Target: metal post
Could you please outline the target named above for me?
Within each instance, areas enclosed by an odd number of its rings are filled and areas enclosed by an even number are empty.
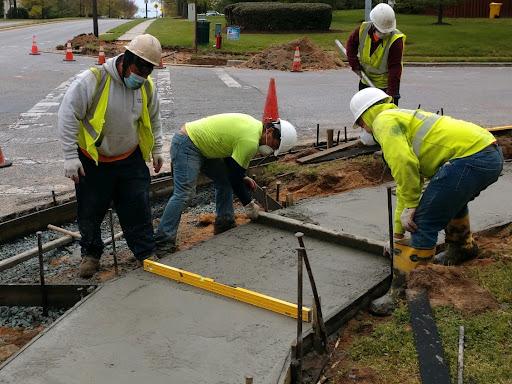
[[[56,195],[54,190],[50,191],[52,192],[52,196],[53,204],[56,205],[57,205]]]
[[[48,308],[47,295],[45,283],[43,257],[42,236],[42,232],[38,230],[37,235],[38,248],[39,268],[40,276],[41,294],[42,302],[43,316],[48,316]]]
[[[317,124],[316,133],[316,147],[320,146],[319,145],[319,124]]]
[[[279,198],[280,196],[280,191],[281,181],[277,181],[276,184],[276,200],[279,204],[280,202]]]
[[[119,275],[117,259],[116,246],[115,241],[114,226],[112,208],[109,208],[108,212],[109,214],[110,227],[112,243],[112,252],[114,264],[115,274],[117,276]]]
[[[340,137],[340,132],[338,129],[337,136],[337,145],[339,145]]]
[[[348,141],[347,134],[347,128],[345,125],[344,130],[344,141],[346,142]]]
[[[264,196],[264,207],[263,207],[265,212],[268,212],[268,208],[267,191],[267,187],[263,186],[265,187],[262,187],[262,189]]]
[[[297,367],[296,384],[302,384],[302,320],[303,322],[302,315],[303,293],[303,272],[302,268],[303,262],[303,256],[304,248],[300,247],[301,248],[297,248],[297,257],[298,266],[297,270],[298,286],[297,309],[298,313],[297,320],[297,338],[296,347]]]
[[[327,148],[329,148],[333,147],[333,129],[327,129]]]
[[[95,37],[97,37],[99,36],[98,27],[98,21],[97,4],[97,0],[92,0],[92,7],[93,25],[93,32]]]
[[[460,326],[459,329],[459,335],[458,356],[458,373],[457,384],[463,384],[463,375],[464,359],[463,354],[464,356],[464,326]]]
[[[312,271],[312,269],[308,258],[303,239],[304,235],[302,232],[296,232],[295,235],[297,238],[299,243],[300,249],[302,249],[303,258],[306,268],[308,276],[311,286],[314,298],[314,302],[316,310],[315,311],[317,317],[319,329],[319,333],[323,346],[323,350],[327,351],[328,346],[327,333],[325,328],[325,324],[323,318],[320,299]]]

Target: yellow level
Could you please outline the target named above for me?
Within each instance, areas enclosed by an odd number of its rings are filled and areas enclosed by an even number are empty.
[[[278,313],[294,318],[297,318],[298,309],[296,304],[291,303],[249,290],[242,288],[225,285],[214,281],[213,279],[172,267],[150,260],[144,260],[144,270],[162,276],[218,294],[227,297]],[[302,319],[306,322],[311,322],[311,309],[303,306],[302,311]]]

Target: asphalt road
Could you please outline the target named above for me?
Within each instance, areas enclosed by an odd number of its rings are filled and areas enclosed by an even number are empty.
[[[0,32],[0,66],[0,145],[8,158],[14,162],[14,166],[0,170],[0,216],[35,203],[49,200],[53,189],[62,196],[73,189],[73,184],[62,176],[62,154],[56,131],[56,113],[63,95],[75,75],[94,64],[96,58],[75,56],[77,61],[72,63],[62,62],[63,54],[45,53],[79,33],[92,31],[92,21],[84,20],[47,25],[41,25]],[[349,135],[353,135],[349,102],[357,87],[357,79],[349,69],[298,73],[230,68],[170,66],[165,69],[155,71],[153,75],[159,92],[165,145],[168,150],[171,137],[183,123],[212,114],[227,112],[243,112],[258,117],[262,115],[269,79],[275,76],[280,115],[297,126],[301,141],[315,140],[316,124],[320,124],[322,139],[327,128],[343,131],[344,126],[349,126]],[[509,112],[512,98],[512,68],[508,67],[405,67],[402,82],[400,107],[415,108],[419,105],[434,112],[442,108],[446,114],[488,126],[508,125],[512,123]],[[28,56],[33,33],[36,37],[43,54],[39,56]],[[106,30],[122,22],[122,20],[100,20],[100,31]],[[168,161],[163,170],[170,169]]]
[[[0,130],[15,122],[19,114],[25,112],[63,82],[81,70],[91,66],[95,61],[91,58],[76,57],[77,62],[71,63],[62,61],[63,53],[52,53],[57,45],[66,43],[66,41],[81,33],[93,33],[92,19],[79,20],[47,23],[6,30],[0,30],[0,65],[1,69],[0,74]],[[128,21],[115,19],[100,19],[99,24],[99,32],[102,33]],[[38,46],[42,53],[38,56],[32,56],[28,54],[31,48],[33,35],[35,35]]]

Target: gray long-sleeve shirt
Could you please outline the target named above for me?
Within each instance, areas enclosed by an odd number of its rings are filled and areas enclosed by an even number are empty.
[[[140,89],[132,90],[126,87],[117,70],[116,63],[120,55],[106,61],[103,67],[112,78],[102,134],[103,138],[98,150],[99,154],[110,157],[117,156],[128,152],[139,144],[138,130],[138,121],[142,112],[142,98]],[[97,78],[91,70],[86,70],[78,75],[72,83],[63,98],[58,114],[58,128],[59,136],[63,146],[64,158],[68,160],[78,158],[77,147],[78,143],[79,121],[84,119],[87,111],[91,106],[97,85]],[[154,139],[154,146],[152,151],[154,155],[162,153],[162,138],[158,95],[155,86],[153,90],[153,95],[149,97],[148,107]]]

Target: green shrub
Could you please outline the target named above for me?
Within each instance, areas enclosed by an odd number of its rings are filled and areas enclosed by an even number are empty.
[[[28,19],[29,15],[27,9],[20,7],[16,7],[18,8],[10,8],[7,13],[7,18],[12,19]]]
[[[328,31],[332,20],[332,6],[321,3],[292,3],[288,4],[276,2],[245,2],[228,5],[224,9],[224,14],[229,25],[236,25],[247,31],[288,31],[307,30]]]

